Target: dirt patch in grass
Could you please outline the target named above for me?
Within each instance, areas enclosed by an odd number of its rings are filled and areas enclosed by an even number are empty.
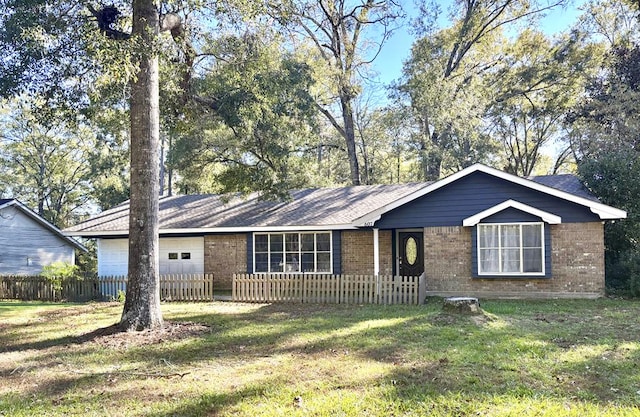
[[[126,349],[133,347],[176,341],[194,337],[211,332],[211,327],[205,324],[186,322],[172,322],[166,321],[161,329],[150,329],[139,331],[123,331],[118,324],[99,329],[76,338],[76,343],[91,343],[113,349]]]
[[[465,325],[471,323],[475,324],[477,326],[481,327],[490,322],[495,321],[495,317],[484,312],[476,314],[456,314],[452,313],[442,312],[431,318],[431,323],[435,326],[440,326],[444,327],[448,326]]]

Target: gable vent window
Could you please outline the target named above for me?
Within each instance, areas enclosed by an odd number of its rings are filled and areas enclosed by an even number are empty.
[[[259,273],[293,273],[297,272],[312,273],[331,273],[332,269],[331,238],[331,232],[310,232],[306,233],[254,233],[254,272]]]
[[[519,223],[515,224],[478,224],[478,275],[544,275],[544,223]]]

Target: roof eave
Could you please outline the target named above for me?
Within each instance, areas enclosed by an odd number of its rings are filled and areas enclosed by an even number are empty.
[[[351,224],[334,224],[332,225],[301,225],[279,226],[258,226],[236,227],[221,227],[199,228],[189,228],[159,229],[159,235],[175,235],[198,234],[235,233],[266,232],[307,231],[347,230],[358,229]],[[113,230],[111,231],[66,231],[66,236],[75,236],[89,238],[114,237],[128,237],[128,230]]]

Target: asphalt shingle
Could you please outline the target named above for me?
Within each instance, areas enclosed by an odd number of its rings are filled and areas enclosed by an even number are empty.
[[[338,188],[322,188],[295,190],[290,192],[291,199],[287,201],[263,201],[257,193],[246,196],[195,195],[161,197],[159,204],[159,217],[160,229],[196,229],[309,226],[330,226],[349,225],[356,219],[366,215],[377,209],[430,185],[432,183],[412,183],[408,184],[356,186]],[[84,232],[128,232],[129,203],[124,203],[64,231],[69,234],[80,235]],[[593,201],[598,201],[582,184],[578,178],[572,175],[530,176],[531,181]]]
[[[257,193],[246,196],[237,196],[231,197],[215,195],[188,195],[165,197],[161,198],[159,204],[159,215],[160,229],[178,229],[240,227],[289,226],[312,226],[348,224],[355,219],[424,187],[430,183],[415,183],[411,184],[359,186],[339,188],[324,188],[295,190],[290,193],[291,201],[263,201]],[[126,231],[128,227],[129,203],[124,203],[73,227],[67,228],[66,232]]]

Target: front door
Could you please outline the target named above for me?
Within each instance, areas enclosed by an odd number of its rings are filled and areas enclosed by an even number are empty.
[[[423,231],[411,231],[407,232],[398,232],[398,249],[399,262],[398,267],[400,276],[420,276],[424,271],[424,248]]]

